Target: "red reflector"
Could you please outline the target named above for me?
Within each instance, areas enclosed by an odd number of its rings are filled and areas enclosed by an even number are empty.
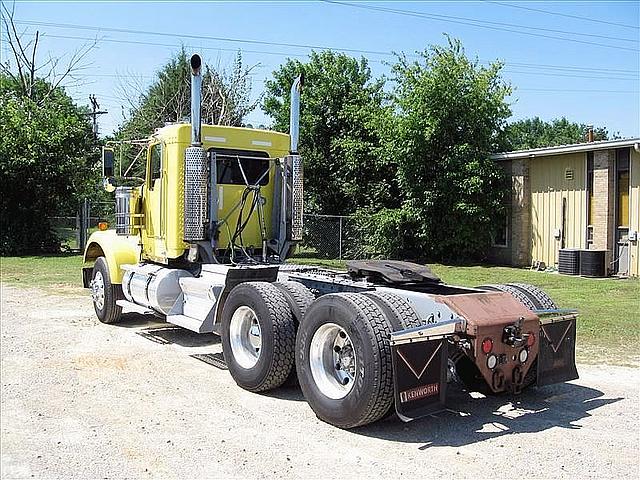
[[[533,332],[529,332],[528,334],[527,341],[527,345],[530,347],[534,345],[535,343],[536,338],[534,333]]]
[[[491,352],[493,348],[493,342],[491,338],[485,338],[482,342],[481,346],[483,353],[487,354]]]

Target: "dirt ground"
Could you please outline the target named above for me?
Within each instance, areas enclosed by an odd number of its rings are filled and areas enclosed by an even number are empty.
[[[636,478],[640,476],[639,370],[630,368],[603,366],[579,366],[581,380],[531,391],[519,397],[476,398],[459,389],[451,389],[451,411],[406,424],[394,418],[352,431],[342,431],[317,420],[298,389],[281,389],[262,395],[245,392],[235,385],[228,372],[199,360],[194,356],[222,351],[215,335],[200,335],[133,315],[117,327],[98,324],[88,297],[55,297],[35,289],[28,290],[2,285],[1,314],[1,478],[316,478],[320,477],[487,478]]]

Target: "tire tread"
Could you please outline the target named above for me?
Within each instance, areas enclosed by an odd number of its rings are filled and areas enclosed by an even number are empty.
[[[380,354],[376,367],[380,373],[379,377],[380,381],[376,392],[370,398],[364,414],[358,421],[348,427],[357,427],[377,421],[387,413],[393,401],[394,396],[393,375],[390,338],[391,330],[391,325],[378,305],[371,299],[361,294],[355,293],[339,293],[355,307],[363,313],[371,328],[374,335],[371,339],[374,343],[374,347]]]
[[[388,292],[380,291],[373,291],[369,292],[363,292],[364,295],[371,298],[375,301],[377,300],[384,303],[391,311],[394,315],[402,329],[412,328],[422,326],[423,323],[414,309],[408,302],[399,296]],[[395,323],[390,319],[391,323]]]

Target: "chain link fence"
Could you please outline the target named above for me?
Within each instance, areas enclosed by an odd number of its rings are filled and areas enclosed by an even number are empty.
[[[304,230],[303,239],[296,249],[295,257],[302,258],[347,259],[361,258],[366,255],[363,246],[362,230],[354,217],[311,214],[304,214]]]
[[[115,207],[114,202],[90,202],[87,200],[80,205],[75,216],[61,216],[49,217],[49,221],[52,229],[60,241],[60,247],[63,252],[74,252],[83,251],[89,235],[98,229],[98,222],[106,222],[111,226],[115,226]]]
[[[362,226],[352,216],[344,216],[305,214],[303,240],[297,247],[294,257],[303,258],[342,259],[355,259],[367,257],[364,247]],[[111,227],[115,227],[115,202],[94,202],[85,201],[79,208],[76,216],[68,216],[50,217],[51,226],[61,242],[62,251],[83,251],[90,234],[97,230],[99,222],[107,222]]]

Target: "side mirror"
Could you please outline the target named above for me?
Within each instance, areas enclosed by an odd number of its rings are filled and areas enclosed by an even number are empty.
[[[115,153],[113,149],[107,147],[103,147],[102,150],[103,179],[103,185],[104,189],[108,192],[112,192],[115,190],[115,186],[112,184],[114,173],[114,161]]]
[[[102,150],[103,177],[109,178],[114,176],[114,158],[115,154],[113,149],[107,147],[103,147]]]

